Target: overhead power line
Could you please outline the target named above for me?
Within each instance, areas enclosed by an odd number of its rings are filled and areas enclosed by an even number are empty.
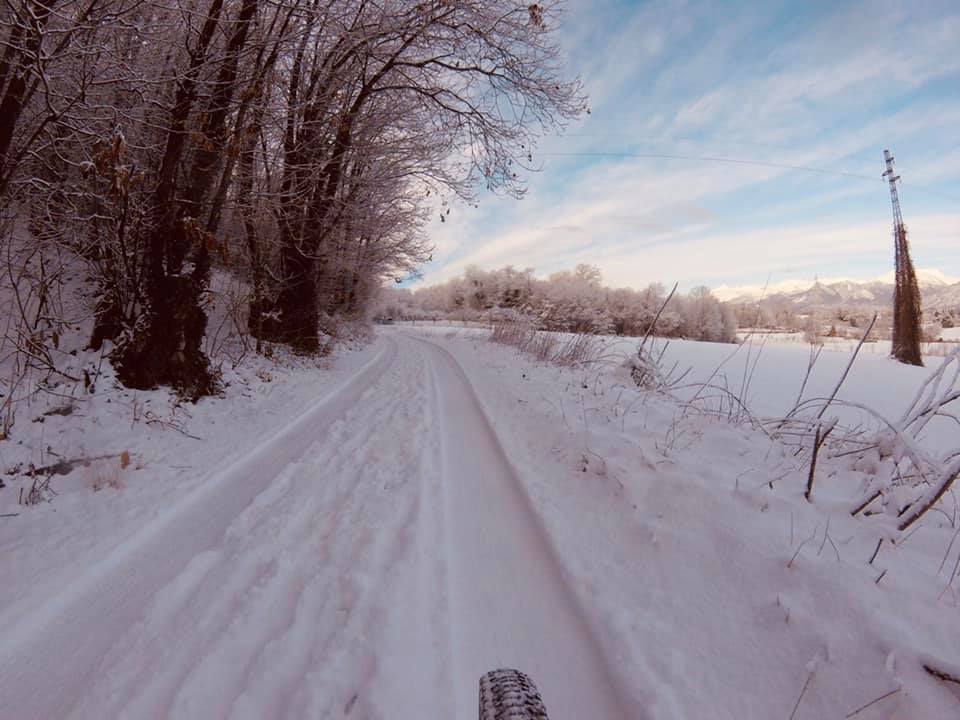
[[[608,152],[543,152],[538,154],[542,156],[567,157],[625,157],[643,159],[657,159],[712,162],[758,166],[781,169],[796,170],[815,173],[836,175],[874,181],[876,177],[851,172],[806,166],[737,158],[710,156],[654,153]]]
[[[534,154],[545,157],[611,157],[645,159],[651,159],[711,162],[763,167],[798,171],[828,175],[832,175],[876,182],[877,176],[856,173],[840,170],[832,170],[826,168],[729,157],[659,153],[641,153],[605,151],[603,152],[542,152]],[[922,189],[924,193],[932,194],[951,201],[960,203],[959,199],[926,186],[913,183],[913,187]]]

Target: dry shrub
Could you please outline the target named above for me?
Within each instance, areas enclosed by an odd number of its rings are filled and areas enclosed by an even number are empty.
[[[372,325],[364,318],[360,317],[333,315],[323,313],[320,318],[319,326],[323,336],[320,354],[324,356],[331,354],[337,343],[356,343],[365,344],[372,341],[373,335]]]
[[[563,365],[577,365],[590,363],[596,361],[600,355],[601,345],[596,336],[581,333],[574,336],[561,343],[552,362]]]
[[[531,354],[539,360],[543,362],[550,362],[554,359],[558,342],[557,338],[551,334],[540,332],[532,331],[526,343],[526,347],[521,347],[522,350]]]
[[[531,326],[520,323],[498,323],[493,326],[490,340],[497,343],[519,347],[526,343],[530,334],[536,332]]]
[[[589,334],[580,334],[568,337],[551,332],[539,331],[530,324],[515,322],[505,322],[495,324],[490,336],[492,342],[512,346],[523,352],[531,355],[539,361],[568,366],[580,365],[595,361],[599,356],[601,347],[597,337]]]
[[[249,322],[248,313],[251,297],[250,291],[246,282],[228,273],[214,275],[213,286],[207,296],[208,325],[205,340],[205,351],[212,360],[219,362],[226,358],[234,368],[241,362],[251,348],[251,344],[248,329]]]
[[[51,496],[56,494],[50,486],[52,475],[48,474],[44,475],[34,476],[30,487],[25,496],[21,487],[19,502],[22,505],[29,506],[39,504],[43,502],[50,502]]]
[[[690,372],[692,368],[680,370],[679,363],[675,362],[671,367],[667,368],[662,360],[669,345],[669,341],[656,349],[654,342],[649,343],[643,342],[638,348],[636,353],[625,358],[623,365],[629,372],[631,378],[638,387],[645,390],[671,394],[675,391]]]

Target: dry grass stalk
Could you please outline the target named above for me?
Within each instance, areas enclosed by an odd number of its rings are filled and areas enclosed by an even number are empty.
[[[820,449],[832,430],[833,426],[829,426],[826,431],[822,431],[822,426],[818,424],[816,431],[812,449],[806,490],[804,495],[807,502],[812,502],[811,497],[814,480],[817,461]]]
[[[952,674],[942,669],[926,663],[922,666],[926,672],[939,680],[960,685],[960,677]]]
[[[853,711],[852,711],[844,717],[848,719],[854,717],[865,710],[879,702],[900,692],[902,688],[896,688],[874,699]]]
[[[514,347],[524,353],[531,355],[539,361],[570,367],[584,365],[596,361],[600,354],[601,348],[599,340],[596,336],[583,333],[567,337],[551,332],[539,331],[531,325],[517,322],[504,322],[495,324],[489,337],[490,341]]]

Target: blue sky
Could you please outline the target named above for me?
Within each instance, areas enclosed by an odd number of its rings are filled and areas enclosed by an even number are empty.
[[[719,2],[576,0],[568,3],[561,30],[570,71],[582,75],[593,113],[570,126],[564,136],[544,138],[536,156],[544,170],[529,177],[529,193],[520,201],[483,194],[478,208],[456,203],[445,224],[435,220],[428,229],[437,249],[422,275],[428,285],[459,273],[467,264],[533,266],[541,276],[585,261],[600,266],[608,285],[640,287],[654,281],[708,286],[754,284],[815,276],[873,278],[892,269],[889,194],[881,177],[883,148],[892,149],[902,178],[901,197],[917,267],[938,269],[957,278],[960,270],[960,2]],[[629,154],[660,154],[730,158],[851,173],[854,177],[748,164],[640,158]]]

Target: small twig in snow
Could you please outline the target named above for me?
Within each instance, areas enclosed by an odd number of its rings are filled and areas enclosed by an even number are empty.
[[[811,457],[806,490],[805,493],[805,498],[808,502],[812,502],[811,497],[818,455],[821,447],[833,429],[833,425],[831,425],[822,433],[822,425],[818,424],[816,430]]]
[[[813,672],[808,673],[806,681],[796,702],[792,712],[791,711],[790,720],[794,720],[796,716],[798,710],[803,698],[808,688],[813,675]]]
[[[938,576],[943,569],[949,557],[950,553],[957,538],[960,533],[960,529],[958,529],[953,535],[943,558],[937,572]]]
[[[648,327],[638,349],[638,355],[641,355],[647,340],[654,329],[663,311],[675,293],[678,287],[678,283],[675,284],[671,291],[661,305],[651,323]]]
[[[960,459],[956,459],[953,464],[943,469],[941,475],[937,480],[935,486],[920,503],[920,507],[911,511],[909,515],[898,524],[898,530],[904,531],[920,518],[937,503],[950,489],[954,482],[960,474]]]
[[[818,557],[821,555],[827,541],[829,541],[835,552],[838,562],[840,558],[839,552],[829,533],[829,529],[831,517],[828,516],[827,522],[823,539],[817,553]]]
[[[923,525],[919,525],[909,533],[901,540],[899,540],[896,544],[902,547]]]
[[[960,570],[960,555],[959,553],[953,570],[944,591],[948,588],[952,587],[955,578]]]
[[[844,716],[848,719],[851,718],[875,704],[887,698],[900,692],[902,688],[897,688],[880,696]]]
[[[851,516],[856,516],[872,503],[875,500],[881,496],[881,492],[878,490],[875,492],[859,505],[851,511]]]
[[[960,679],[947,672],[928,664],[924,664],[923,667],[926,672],[940,680],[960,685]]]
[[[834,549],[838,563],[841,559],[840,556],[839,551],[831,536],[828,536],[828,539],[832,548]]]
[[[875,313],[872,319],[858,344],[847,365],[845,370],[827,401],[823,406],[817,416],[818,419],[822,417],[824,413],[835,398],[846,378],[864,342],[871,331],[878,317],[878,313]]]
[[[801,542],[791,559],[787,564],[787,568],[791,568],[794,562],[802,549],[806,543],[814,539],[818,531],[819,527],[819,522],[813,533],[806,539]]]

